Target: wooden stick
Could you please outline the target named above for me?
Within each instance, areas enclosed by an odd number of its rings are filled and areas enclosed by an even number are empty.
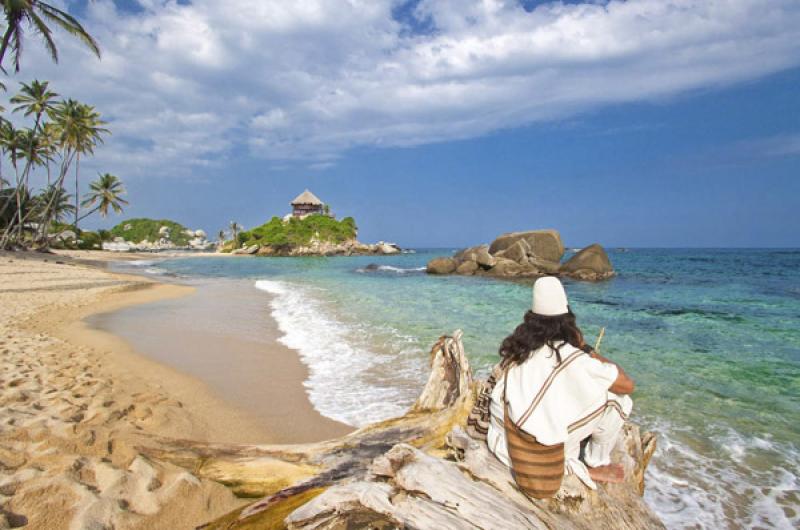
[[[605,327],[602,327],[600,331],[594,348],[595,352],[599,353],[601,343],[605,333]]]

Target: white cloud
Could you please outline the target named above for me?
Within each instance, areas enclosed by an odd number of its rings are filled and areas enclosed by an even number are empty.
[[[358,146],[404,146],[466,138],[541,121],[559,119],[605,104],[655,99],[699,88],[714,87],[754,78],[800,64],[800,4],[795,0],[637,0],[579,4],[545,3],[529,13],[513,0],[421,0],[412,14],[434,30],[417,33],[391,17],[398,0],[239,0],[235,1],[197,0],[186,6],[172,1],[141,1],[143,13],[123,14],[108,0],[90,3],[86,25],[101,43],[104,58],[98,61],[61,34],[62,66],[50,65],[39,43],[29,43],[20,79],[49,78],[57,91],[95,104],[109,120],[114,135],[98,153],[98,164],[115,163],[132,175],[188,175],[197,167],[222,163],[233,148],[249,147],[251,155],[276,160],[299,160],[316,168],[325,168],[346,150]]]
[[[800,133],[790,133],[742,142],[737,146],[738,150],[748,154],[765,157],[791,157],[800,155]]]

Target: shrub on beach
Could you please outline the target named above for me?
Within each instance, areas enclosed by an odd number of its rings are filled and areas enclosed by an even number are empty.
[[[287,222],[276,216],[267,223],[239,234],[239,241],[241,246],[258,245],[267,245],[278,248],[308,245],[313,238],[323,242],[339,243],[355,238],[357,231],[355,220],[350,216],[339,221],[326,215],[311,215],[302,219],[292,217]]]
[[[89,231],[80,231],[78,239],[77,248],[84,250],[99,250],[102,246],[103,239],[98,233]]]

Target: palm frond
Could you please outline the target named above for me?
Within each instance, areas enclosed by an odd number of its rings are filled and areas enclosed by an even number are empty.
[[[40,34],[44,41],[45,46],[49,53],[53,62],[58,63],[58,51],[52,37],[52,32],[41,18],[34,11],[30,11],[26,18]]]
[[[13,60],[15,67],[15,71],[19,73],[20,67],[20,61],[22,53],[23,45],[23,29],[20,25],[13,34],[12,37],[12,46]]]
[[[36,5],[44,17],[53,22],[70,34],[80,39],[98,58],[101,54],[99,46],[92,36],[84,29],[80,22],[68,13],[44,2],[37,2]]]
[[[14,35],[20,28],[22,17],[20,10],[12,8],[6,7],[5,12],[6,26],[6,30],[3,36],[2,42],[0,45],[0,67],[5,72],[5,68],[2,68],[2,64],[10,45],[13,46],[12,41]]]

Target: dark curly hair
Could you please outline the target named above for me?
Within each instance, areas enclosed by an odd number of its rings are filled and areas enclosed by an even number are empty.
[[[513,364],[520,364],[526,361],[532,352],[537,350],[544,345],[550,346],[555,352],[559,365],[562,361],[558,343],[565,342],[570,344],[577,348],[584,349],[583,335],[576,323],[576,318],[570,309],[566,314],[554,316],[547,316],[536,314],[529,310],[525,313],[523,323],[517,326],[513,333],[504,339],[499,349],[503,367]]]

